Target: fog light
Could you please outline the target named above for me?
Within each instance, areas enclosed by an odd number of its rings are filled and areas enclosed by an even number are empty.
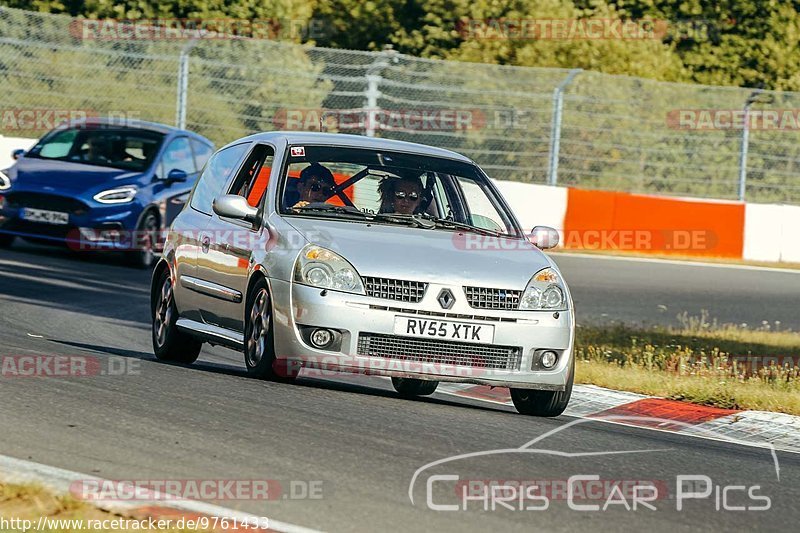
[[[332,332],[326,329],[315,329],[310,336],[310,340],[313,345],[318,348],[325,348],[330,345],[333,339],[333,335]]]
[[[552,351],[546,351],[541,354],[540,362],[543,368],[549,369],[553,367],[556,363],[558,357],[556,353]]]

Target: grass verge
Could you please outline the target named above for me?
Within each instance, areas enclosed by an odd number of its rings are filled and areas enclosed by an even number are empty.
[[[0,482],[0,531],[16,531],[33,530],[57,533],[70,533],[89,530],[100,531],[128,531],[133,530],[145,532],[174,533],[191,531],[195,533],[208,530],[168,528],[154,529],[147,527],[148,521],[142,517],[120,515],[102,510],[69,496],[54,495],[47,489],[35,484],[11,484]],[[137,527],[133,524],[134,520],[145,527]],[[43,529],[37,529],[41,518]],[[105,524],[111,527],[92,527]]]
[[[679,317],[681,327],[643,329],[620,325],[608,327],[579,327],[576,336],[576,382],[724,408],[761,410],[800,415],[800,334],[790,331],[775,331],[773,325],[765,324],[756,329],[733,325],[721,325],[708,321],[707,316],[689,317],[684,314]]]

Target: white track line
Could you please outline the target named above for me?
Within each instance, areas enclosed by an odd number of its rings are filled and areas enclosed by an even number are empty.
[[[11,457],[0,455],[0,479],[10,483],[37,483],[61,494],[69,494],[71,485],[76,482],[85,481],[104,482],[101,478]],[[158,493],[154,491],[155,501],[147,500],[146,505],[187,511],[215,517],[232,519],[253,524],[262,523],[266,518],[199,501],[189,500],[165,500],[157,498]],[[270,530],[285,533],[317,533],[319,531],[271,519],[268,519]],[[142,502],[86,502],[89,504],[108,511],[130,510],[142,506]],[[135,489],[131,486],[131,493]]]
[[[700,267],[707,267],[731,269],[772,272],[800,275],[800,269],[796,269],[737,264],[720,263],[685,260],[678,260],[655,258],[632,257],[566,252],[546,252],[550,255],[563,258],[576,257],[586,259],[596,259],[614,261],[621,261],[664,264],[681,266]]]

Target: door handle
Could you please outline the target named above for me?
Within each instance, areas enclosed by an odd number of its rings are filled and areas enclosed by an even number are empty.
[[[204,253],[208,253],[210,246],[210,237],[206,235],[202,237],[201,244],[202,249]]]

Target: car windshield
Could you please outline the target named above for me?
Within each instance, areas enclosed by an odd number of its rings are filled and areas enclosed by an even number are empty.
[[[59,160],[136,171],[145,171],[153,161],[164,138],[163,133],[131,128],[104,128],[73,128],[51,132],[36,144],[26,156],[44,159]]]
[[[313,146],[294,146],[289,148],[289,160],[284,174],[281,195],[281,212],[285,214],[322,218],[339,218],[347,220],[368,220],[379,223],[405,225],[444,230],[473,230],[477,232],[518,237],[520,233],[508,212],[486,178],[474,164],[424,155],[353,148]]]

